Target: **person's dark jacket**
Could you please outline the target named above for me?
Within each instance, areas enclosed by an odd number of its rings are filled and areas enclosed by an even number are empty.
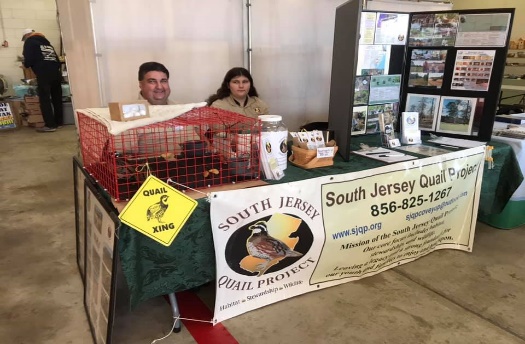
[[[24,66],[33,70],[37,77],[42,77],[54,75],[60,71],[60,62],[56,53],[53,47],[47,39],[41,33],[34,33],[25,39],[23,50],[24,62]]]

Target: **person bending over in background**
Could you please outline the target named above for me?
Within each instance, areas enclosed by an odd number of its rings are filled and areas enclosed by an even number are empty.
[[[61,70],[61,64],[53,47],[43,34],[38,33],[31,29],[25,29],[23,32],[22,41],[24,41],[23,50],[23,63],[26,68],[32,68],[37,80],[37,90],[39,97],[40,107],[45,124],[44,127],[35,129],[38,132],[54,132],[57,127],[61,127],[63,123],[62,92],[62,88],[61,83],[62,79]]]
[[[168,105],[175,103],[168,98],[171,92],[169,82],[169,72],[163,64],[156,62],[146,62],[139,67],[138,76],[140,92],[139,93],[139,99],[143,100],[147,100],[150,105]]]
[[[258,118],[259,115],[269,115],[269,108],[265,102],[258,98],[258,94],[253,82],[252,77],[247,69],[240,67],[236,67],[229,70],[226,74],[220,88],[217,90],[216,94],[210,96],[206,101],[208,106],[238,113],[253,118]]]

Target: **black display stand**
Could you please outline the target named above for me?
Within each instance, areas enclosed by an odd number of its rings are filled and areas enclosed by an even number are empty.
[[[81,161],[75,156],[73,160],[74,188],[75,219],[76,243],[76,255],[79,272],[84,284],[85,281],[85,245],[84,241],[85,237],[85,198],[84,185],[87,181],[95,186],[96,182],[90,174],[84,169]]]
[[[360,1],[355,0],[347,2],[336,9],[336,14],[332,63],[330,98],[329,107],[329,129],[334,132],[336,141],[339,147],[338,152],[346,162],[350,158],[350,143],[351,135],[356,135],[352,131],[353,123],[352,119],[355,106],[354,100],[357,80],[355,76],[364,74],[357,72],[359,52],[362,46],[388,46],[388,54],[387,67],[381,75],[403,75],[406,44],[379,43],[375,44],[361,44],[360,40],[364,34],[360,33],[362,17],[368,13],[378,14],[383,12],[373,11],[362,11]],[[399,107],[399,94],[395,102],[396,108],[396,114]],[[405,13],[388,11],[388,13],[409,16]],[[405,40],[408,34],[405,29],[401,34]],[[374,106],[367,102],[359,105]],[[368,76],[378,75],[371,72]],[[378,136],[378,145],[381,142]]]
[[[413,102],[406,103],[409,93],[412,101],[419,96],[435,99],[437,109],[431,126],[419,128],[425,132],[430,132],[443,136],[484,141],[490,140],[500,92],[514,14],[514,9],[463,10],[402,13],[397,12],[361,11],[360,1],[353,0],[339,6],[336,10],[329,110],[329,129],[333,130],[339,147],[339,153],[346,162],[350,159],[350,142],[352,134],[352,120],[354,109],[354,93],[356,89],[357,63],[360,46],[359,42],[361,21],[366,13],[389,14],[403,14],[409,16],[406,41],[403,45],[395,44],[391,45],[389,66],[382,75],[401,75],[401,81],[399,98],[395,106],[398,133],[401,112],[414,110]],[[412,23],[426,15],[430,18],[434,15],[439,18],[456,17],[458,24],[451,29],[455,40],[449,40],[444,34],[442,38],[432,41],[420,42]],[[438,86],[429,83],[423,86],[414,83],[414,69],[412,57],[422,60],[433,59],[420,51],[444,51]],[[509,21],[501,27],[480,28],[488,31],[484,44],[478,44],[463,31],[459,45],[457,40],[459,36],[458,30],[468,26],[459,24],[459,20],[474,22],[479,18],[481,23],[492,15],[496,16],[508,14]],[[485,71],[487,68],[487,80],[482,87],[463,88],[457,87],[464,82],[481,81],[482,75],[479,71]],[[489,60],[474,61],[477,53],[489,52]],[[441,22],[433,27],[435,31],[443,33],[447,32],[447,26]],[[500,41],[491,45],[490,37],[493,32]],[[457,101],[460,111],[451,111],[453,101]],[[498,36],[498,29],[507,34]],[[378,145],[382,144],[378,134]],[[434,78],[432,74],[426,78]],[[461,125],[466,121],[469,125]],[[478,35],[480,40],[483,35]]]
[[[345,160],[349,160],[350,150],[350,142],[352,119],[354,92],[354,81],[356,72],[360,23],[360,18],[362,6],[360,0],[351,0],[336,8],[334,39],[331,78],[329,109],[329,130],[333,130],[338,147],[338,152]]]

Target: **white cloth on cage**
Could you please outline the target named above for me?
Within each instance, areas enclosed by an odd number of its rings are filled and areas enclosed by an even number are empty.
[[[96,120],[106,126],[110,134],[117,135],[131,129],[133,129],[160,122],[166,121],[179,116],[195,108],[205,106],[207,102],[201,102],[199,103],[194,103],[171,105],[149,105],[149,109],[150,117],[125,122],[115,121],[111,120],[109,110],[109,108],[97,108],[77,109],[76,111],[80,112]]]

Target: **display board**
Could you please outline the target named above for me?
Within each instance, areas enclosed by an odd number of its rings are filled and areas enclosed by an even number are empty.
[[[96,185],[86,180],[84,184],[85,236],[84,241],[85,249],[84,270],[85,274],[84,285],[84,305],[95,344],[108,344],[112,342],[112,331],[115,313],[116,293],[116,276],[118,257],[118,228],[120,223],[116,214],[109,201],[101,195]]]
[[[514,9],[489,9],[485,10],[467,10],[411,13],[401,100],[401,111],[419,112],[419,129],[426,132],[431,132],[439,136],[455,137],[483,141],[490,141],[502,81],[514,14]]]
[[[399,118],[402,111],[419,112],[419,129],[439,135],[485,141],[490,140],[502,79],[514,13],[514,9],[489,9],[483,10],[443,11],[403,13],[364,11],[359,15],[342,11],[336,16],[329,116],[329,129],[334,130],[341,156],[348,161],[350,157],[350,139],[352,135],[378,134],[378,146],[382,143],[380,134],[382,120],[394,121],[394,127],[399,131]],[[358,46],[347,36],[354,29],[353,18],[358,18],[360,30]],[[337,10],[343,9],[352,3],[346,3]]]
[[[340,147],[339,152],[345,160],[349,160],[350,154],[350,135],[379,134],[382,127],[380,120],[386,117],[391,119],[394,128],[396,124],[398,115],[404,65],[405,48],[407,40],[409,17],[409,13],[362,11],[359,20],[359,32],[357,48],[357,53],[351,49],[354,45],[350,45],[343,29],[337,30],[338,26],[353,27],[351,19],[336,14],[336,28],[334,38],[334,54],[332,64],[332,79],[330,97],[329,122],[329,128],[335,132],[335,139]],[[348,73],[352,66],[351,61],[355,60],[357,54],[357,61],[354,74]],[[350,91],[340,92],[354,86]],[[340,47],[348,44],[347,50]],[[342,54],[336,56],[336,51]]]

